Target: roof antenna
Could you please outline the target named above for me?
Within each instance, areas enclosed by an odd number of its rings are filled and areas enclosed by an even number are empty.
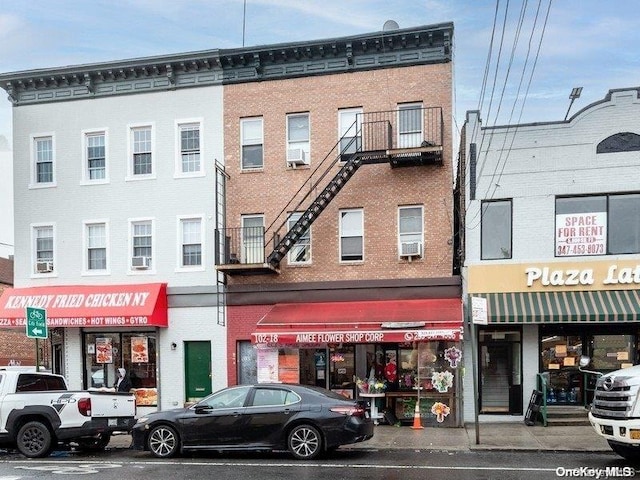
[[[244,0],[243,5],[243,18],[242,37],[242,47],[246,46],[245,45],[245,32],[246,12],[246,0]]]
[[[569,106],[564,119],[566,122],[570,110],[572,105],[575,100],[576,99],[580,97],[583,87],[574,87],[571,92],[569,96],[570,102]]]

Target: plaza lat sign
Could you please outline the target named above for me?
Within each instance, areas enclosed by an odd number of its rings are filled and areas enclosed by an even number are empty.
[[[603,285],[632,284],[636,284],[640,285],[640,266],[618,268],[617,264],[611,264],[608,268],[605,278],[597,278],[592,268],[576,269],[555,269],[548,267],[529,267],[525,269],[526,281],[527,287],[533,287],[539,285],[546,287],[551,286],[583,286],[594,285],[597,281]]]

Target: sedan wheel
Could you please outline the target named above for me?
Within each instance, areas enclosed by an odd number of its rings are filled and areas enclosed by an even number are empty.
[[[321,453],[322,447],[322,441],[320,433],[315,427],[308,425],[300,425],[296,427],[289,433],[287,446],[292,455],[297,459],[304,460],[310,460],[315,458]]]
[[[155,426],[150,432],[148,439],[148,445],[149,449],[153,455],[159,458],[168,458],[172,457],[177,453],[179,446],[179,440],[178,435],[175,429],[166,425]]]

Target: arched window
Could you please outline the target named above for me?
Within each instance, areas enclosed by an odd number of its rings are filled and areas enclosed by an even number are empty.
[[[630,151],[640,151],[640,135],[629,132],[622,132],[613,135],[605,139],[598,144],[596,152],[597,154],[604,153],[629,152]]]

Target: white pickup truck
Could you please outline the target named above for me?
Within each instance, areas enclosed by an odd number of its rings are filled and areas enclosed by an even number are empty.
[[[38,372],[34,369],[30,371],[0,370],[0,445],[11,448],[15,447],[24,455],[31,458],[44,457],[59,446],[69,446],[73,444],[83,450],[103,450],[109,442],[112,434],[116,432],[128,432],[135,422],[136,409],[135,398],[133,394],[96,391],[68,391],[64,377],[50,373]]]

